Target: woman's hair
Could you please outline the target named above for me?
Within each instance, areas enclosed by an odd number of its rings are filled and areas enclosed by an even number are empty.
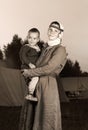
[[[40,31],[36,28],[32,28],[27,32],[30,33],[31,32],[38,33],[40,37]]]
[[[62,32],[65,30],[63,29],[61,24],[59,22],[55,21],[54,21],[50,23],[49,27],[53,27],[56,28]]]

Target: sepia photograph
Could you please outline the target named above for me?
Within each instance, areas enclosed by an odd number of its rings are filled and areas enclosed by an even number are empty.
[[[88,0],[24,0],[0,0],[0,64],[0,130],[88,130],[88,24]]]

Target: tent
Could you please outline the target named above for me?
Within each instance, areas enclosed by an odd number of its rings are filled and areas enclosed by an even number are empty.
[[[75,94],[74,97],[75,95],[77,99],[88,99],[88,77],[71,77],[67,78],[62,78],[61,81],[64,88],[65,92],[69,92]]]
[[[25,84],[24,80],[20,72],[20,70],[11,69],[3,68],[5,67],[0,67],[0,106],[18,106],[22,105],[22,104],[24,97],[24,93],[25,87],[24,89]]]
[[[62,77],[61,81],[65,91],[87,91],[88,89],[88,77],[69,77],[65,78],[67,77],[63,78]]]
[[[25,82],[23,76],[21,74],[20,70],[7,68],[3,67],[0,67],[0,106],[21,106],[23,102],[25,93]],[[68,101],[68,98],[66,97],[65,92],[61,83],[62,82],[58,82],[60,83],[59,85],[61,101],[64,102]]]

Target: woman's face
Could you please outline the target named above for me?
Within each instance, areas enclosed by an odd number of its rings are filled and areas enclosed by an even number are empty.
[[[48,36],[49,40],[54,40],[58,38],[60,33],[60,29],[59,31],[58,29],[53,27],[49,27],[48,32]]]

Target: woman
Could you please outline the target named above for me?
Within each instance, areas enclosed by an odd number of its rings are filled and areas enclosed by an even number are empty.
[[[19,129],[22,130],[60,130],[62,129],[61,124],[61,118],[60,103],[58,89],[56,78],[57,75],[59,75],[64,66],[66,62],[66,53],[65,46],[64,48],[61,44],[63,31],[64,31],[60,24],[56,21],[54,21],[49,25],[48,34],[48,44],[46,44],[38,61],[36,64],[37,68],[31,69],[25,69],[21,71],[23,71],[23,75],[27,77],[33,77],[38,76],[39,78],[39,80],[36,86],[36,91],[35,93],[38,99],[38,103],[36,104],[34,104],[30,102],[27,105],[27,109],[25,119],[25,123],[23,123],[23,129]]]

